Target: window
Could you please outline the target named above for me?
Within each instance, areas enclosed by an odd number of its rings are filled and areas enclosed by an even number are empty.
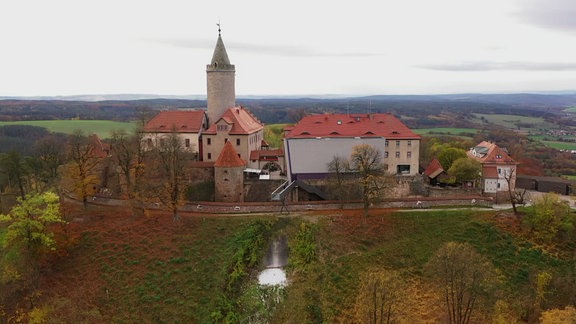
[[[229,142],[228,141],[228,138],[225,138],[225,143]]]
[[[227,125],[217,125],[217,130],[220,131],[226,131],[227,129]]]
[[[147,141],[147,145],[149,148],[153,147],[153,142],[151,138],[148,138]]]
[[[407,154],[407,158],[410,159],[412,155],[411,151],[408,151]]]
[[[502,159],[502,155],[496,155],[496,159]]]
[[[500,189],[501,187],[501,185],[499,181],[497,184],[497,188]]]
[[[385,142],[385,147],[388,147],[389,146],[389,142],[387,139]]]
[[[502,174],[502,169],[500,168],[497,169],[498,173],[498,174]]]
[[[397,158],[400,158],[400,152],[397,151],[395,154],[396,159]]]
[[[240,144],[240,140],[238,137],[236,140],[236,145],[239,146]]]
[[[211,138],[207,138],[207,145],[211,145]]]
[[[211,153],[208,153],[207,155],[207,159],[210,160],[211,160]]]
[[[190,139],[185,139],[185,146],[186,148],[190,148]]]
[[[396,142],[396,146],[397,148],[400,147],[400,142],[398,139]]]
[[[388,158],[389,157],[389,153],[390,152],[386,151],[384,153],[384,158]]]
[[[411,146],[411,140],[408,140],[407,143],[408,146]]]

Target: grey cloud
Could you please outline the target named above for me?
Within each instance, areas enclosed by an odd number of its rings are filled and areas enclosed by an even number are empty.
[[[417,66],[418,68],[442,71],[452,71],[456,72],[461,71],[469,72],[480,71],[509,71],[513,70],[522,71],[572,71],[576,70],[576,63],[537,62],[493,62],[479,61],[477,62],[463,62],[451,64],[441,64],[423,65]]]
[[[519,19],[528,23],[542,27],[554,29],[558,29],[570,32],[576,33],[576,1],[572,0],[524,0],[519,2],[521,6],[516,15]]]

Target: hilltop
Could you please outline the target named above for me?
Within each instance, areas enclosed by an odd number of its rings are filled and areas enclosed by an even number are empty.
[[[152,212],[143,217],[133,218],[128,211],[119,208],[105,209],[93,205],[85,212],[73,204],[66,207],[70,222],[65,231],[59,231],[59,251],[43,263],[38,286],[21,294],[22,299],[4,308],[33,305],[37,315],[68,322],[209,322],[227,314],[239,321],[258,318],[280,323],[291,322],[349,322],[353,320],[362,277],[367,272],[384,269],[398,271],[404,283],[406,296],[398,306],[397,317],[413,323],[438,322],[444,320],[443,304],[426,274],[425,265],[433,253],[444,243],[450,241],[468,242],[493,263],[500,272],[502,280],[489,305],[479,306],[473,316],[474,322],[485,322],[496,316],[526,320],[534,316],[535,275],[546,271],[553,279],[545,290],[551,292],[540,306],[543,310],[567,304],[574,288],[574,260],[560,251],[552,253],[532,243],[522,234],[518,225],[505,211],[486,211],[474,210],[401,212],[393,210],[372,210],[367,219],[357,211],[330,210],[287,215],[271,214],[242,215],[225,217],[218,215],[183,214],[181,222],[173,223],[170,213]],[[268,241],[279,235],[287,236],[291,251],[288,271],[289,285],[279,296],[278,303],[265,298],[275,298],[276,291],[257,287],[256,279]],[[492,308],[498,299],[500,309]]]

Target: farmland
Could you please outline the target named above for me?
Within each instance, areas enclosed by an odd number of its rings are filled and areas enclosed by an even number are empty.
[[[122,122],[106,120],[39,120],[37,121],[24,121],[4,122],[0,122],[0,126],[11,125],[25,125],[41,127],[46,129],[51,132],[69,134],[73,133],[76,130],[82,130],[86,135],[91,134],[96,134],[101,138],[109,138],[113,130],[124,130],[127,132],[131,132],[137,124],[133,122]]]

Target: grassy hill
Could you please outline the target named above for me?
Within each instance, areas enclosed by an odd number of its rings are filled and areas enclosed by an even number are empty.
[[[405,283],[407,296],[401,302],[398,315],[402,320],[412,323],[438,322],[444,319],[444,307],[423,268],[429,258],[442,244],[449,241],[468,242],[490,259],[500,272],[501,281],[497,293],[489,298],[490,304],[480,307],[472,319],[479,322],[487,322],[494,314],[493,304],[498,299],[515,318],[525,318],[533,311],[534,275],[547,270],[553,277],[542,309],[563,306],[573,296],[574,280],[574,261],[561,253],[550,254],[518,235],[514,220],[505,212],[470,210],[442,211],[436,210],[404,212],[389,210],[373,210],[368,218],[355,211],[333,211],[292,214],[288,217],[274,214],[223,216],[199,215],[183,215],[182,222],[174,223],[169,213],[158,212],[135,218],[124,209],[102,210],[92,206],[87,212],[79,210],[68,213],[74,220],[58,240],[66,247],[47,264],[41,274],[37,291],[22,299],[21,306],[28,307],[32,299],[38,315],[70,322],[147,323],[205,323],[228,317],[233,323],[264,318],[274,323],[349,322],[354,319],[354,308],[362,274],[375,269],[389,269],[399,271]],[[277,235],[286,235],[291,249],[288,276],[290,283],[286,289],[279,292],[258,286],[256,279],[267,242]],[[303,251],[309,254],[308,262],[303,262]],[[281,303],[270,302],[275,298]]]

